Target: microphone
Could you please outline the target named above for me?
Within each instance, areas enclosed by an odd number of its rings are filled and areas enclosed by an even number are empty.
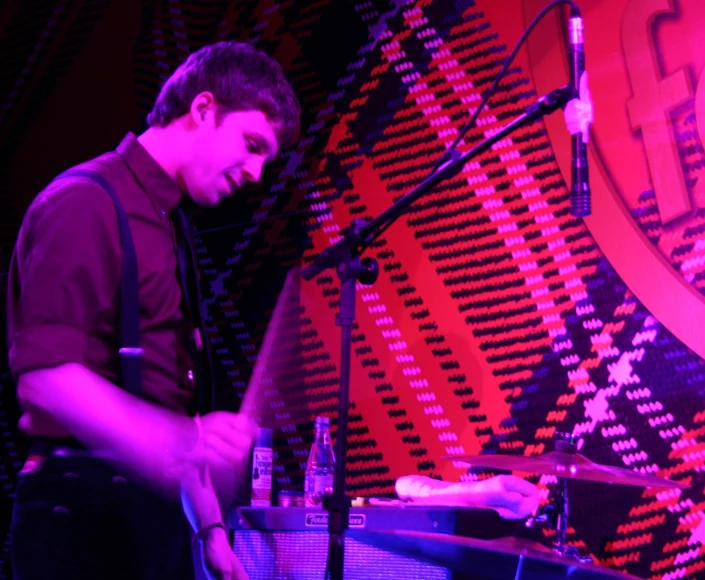
[[[576,217],[585,217],[591,215],[591,197],[588,174],[587,151],[587,139],[588,123],[582,128],[582,132],[572,133],[572,160],[571,177],[572,181],[570,196],[571,214]],[[573,99],[581,99],[584,86],[587,100],[589,100],[589,93],[587,89],[587,77],[585,73],[584,36],[584,25],[578,6],[572,5],[568,29],[569,43],[569,59]]]

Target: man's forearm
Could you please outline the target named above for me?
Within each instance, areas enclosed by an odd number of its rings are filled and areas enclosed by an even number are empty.
[[[182,470],[186,452],[197,443],[198,431],[192,420],[136,398],[93,372],[78,364],[66,364],[59,367],[29,372],[19,378],[18,391],[20,402],[29,409],[36,409],[47,414],[89,448],[104,451],[129,470],[161,487],[169,484],[169,478],[165,477],[167,469],[176,474]]]
[[[223,521],[221,506],[211,478],[209,467],[204,467],[189,469],[181,480],[181,494],[184,511],[194,531],[197,532],[205,527]]]

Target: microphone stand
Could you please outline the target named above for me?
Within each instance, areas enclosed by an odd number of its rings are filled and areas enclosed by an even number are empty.
[[[340,387],[336,445],[336,466],[333,494],[324,496],[324,508],[329,514],[328,524],[329,538],[328,569],[332,580],[343,580],[344,560],[344,535],[349,526],[350,499],[345,493],[346,457],[352,342],[352,330],[355,318],[356,288],[357,281],[369,285],[376,281],[379,271],[378,263],[372,258],[360,258],[361,253],[373,240],[375,235],[404,213],[409,206],[439,183],[459,173],[468,161],[491,148],[494,144],[521,127],[564,107],[573,96],[571,86],[566,86],[549,93],[527,108],[523,114],[465,154],[443,164],[413,190],[401,198],[376,218],[370,221],[359,219],[353,220],[350,226],[340,233],[344,235],[337,243],[322,251],[316,259],[302,271],[302,276],[306,281],[329,269],[335,269],[341,284],[339,311],[335,324],[341,327]]]

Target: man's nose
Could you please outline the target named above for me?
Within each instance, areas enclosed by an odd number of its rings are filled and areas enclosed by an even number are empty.
[[[247,161],[243,169],[243,175],[248,182],[257,183],[260,181],[262,175],[264,163],[264,159],[259,156],[251,156]]]

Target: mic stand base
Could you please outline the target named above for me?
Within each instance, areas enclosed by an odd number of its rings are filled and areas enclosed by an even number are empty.
[[[324,508],[329,514],[328,524],[329,538],[328,549],[327,570],[330,574],[330,580],[343,580],[344,572],[344,535],[349,526],[349,514],[351,505],[351,501],[347,496],[337,497],[334,495],[325,495],[323,502]],[[328,575],[324,576],[327,580]]]

